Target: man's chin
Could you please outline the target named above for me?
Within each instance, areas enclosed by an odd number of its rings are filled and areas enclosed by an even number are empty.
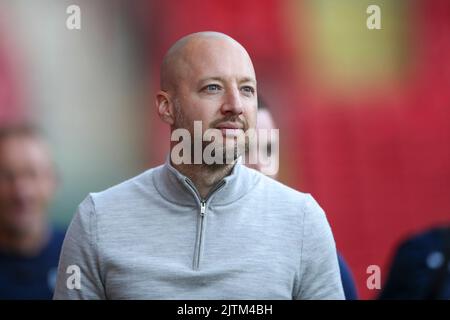
[[[29,234],[31,232],[40,224],[40,221],[34,217],[34,214],[30,213],[23,213],[4,223],[7,227],[8,231],[18,236],[23,235]]]
[[[232,146],[227,146],[219,149],[219,150],[223,164],[234,164],[238,158],[242,156],[243,155],[245,150],[244,148],[240,148],[235,144]]]
[[[220,130],[224,139],[234,139],[245,135],[245,131],[242,129],[236,129],[224,128],[222,128],[217,130]]]

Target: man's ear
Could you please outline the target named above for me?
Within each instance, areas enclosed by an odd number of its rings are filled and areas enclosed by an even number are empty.
[[[170,101],[168,93],[164,91],[160,91],[156,94],[156,98],[155,102],[160,119],[170,125],[173,125],[175,121],[174,120],[174,113],[173,111],[174,109],[171,101]]]

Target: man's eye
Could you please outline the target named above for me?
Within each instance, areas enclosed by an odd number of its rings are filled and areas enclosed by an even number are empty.
[[[221,89],[219,85],[215,84],[209,84],[211,85],[206,85],[208,86],[204,87],[204,90],[209,91],[219,91]]]
[[[249,86],[245,86],[241,88],[242,91],[243,89],[244,93],[250,94],[254,94],[255,93],[255,89],[253,87]]]

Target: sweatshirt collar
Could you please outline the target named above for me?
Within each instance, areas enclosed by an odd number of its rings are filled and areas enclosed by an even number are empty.
[[[226,205],[236,201],[247,194],[254,186],[259,179],[259,175],[254,174],[251,169],[244,166],[240,160],[237,161],[229,175],[220,181],[211,191],[206,199],[201,199],[198,192],[192,182],[171,165],[169,155],[166,160],[165,164],[155,169],[155,173],[153,176],[153,182],[155,187],[164,199],[170,202],[183,206],[187,205],[198,206],[201,200],[206,200],[211,205]]]

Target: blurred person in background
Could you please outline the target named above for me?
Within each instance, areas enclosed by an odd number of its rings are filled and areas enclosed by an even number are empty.
[[[446,300],[450,299],[450,226],[443,226],[430,229],[415,235],[403,241],[399,246],[394,257],[389,275],[380,295],[378,299],[387,300],[407,299],[414,300]]]
[[[261,161],[251,164],[247,161],[248,166],[274,179],[278,179],[278,171],[274,172],[271,168],[278,167],[279,156],[276,154],[272,154],[272,150],[279,150],[274,146],[280,142],[278,141],[274,141],[269,132],[268,136],[269,138],[265,141],[266,145],[259,147],[263,150],[267,150],[267,155],[272,158],[266,164]],[[340,253],[338,251],[337,255],[344,292],[346,300],[357,300],[358,298],[356,287],[352,273],[346,262]],[[277,129],[272,113],[269,109],[265,100],[258,96],[258,105],[256,129],[272,130]],[[262,159],[257,156],[258,161]],[[277,164],[272,164],[275,160]],[[263,140],[257,140],[262,143]]]
[[[248,167],[255,169],[263,174],[277,180],[278,176],[279,155],[272,152],[275,146],[280,141],[274,141],[273,137],[270,133],[270,130],[278,129],[275,124],[275,122],[271,113],[268,109],[265,101],[258,95],[258,104],[256,130],[263,129],[268,131],[267,139],[264,141],[258,139],[258,150],[267,150],[267,156],[269,161],[265,163],[261,161],[261,157],[257,156],[255,157],[258,161],[253,163],[248,158],[246,162]],[[260,143],[265,143],[265,145],[261,146]],[[255,149],[253,150],[248,150],[251,151],[258,151]]]
[[[0,299],[51,299],[55,284],[57,265],[64,235],[50,226],[48,215],[48,207],[54,195],[57,184],[56,173],[49,149],[37,129],[29,124],[0,127]]]

